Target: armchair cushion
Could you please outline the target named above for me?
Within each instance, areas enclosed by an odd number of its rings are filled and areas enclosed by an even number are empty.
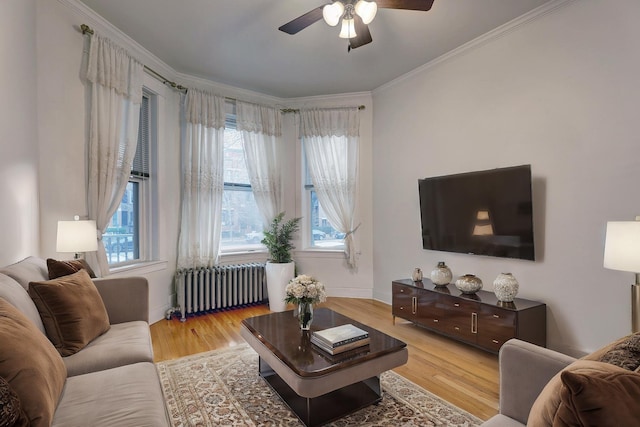
[[[48,337],[62,356],[69,356],[84,348],[88,343],[105,332],[110,328],[109,319],[103,302],[94,284],[86,271],[82,269],[75,273],[48,281],[38,282],[32,282],[29,287],[29,293],[40,313]]]
[[[554,426],[554,420],[559,423],[558,414],[562,400],[563,381],[561,377],[564,372],[578,370],[602,370],[602,364],[606,361],[611,361],[621,366],[628,367],[637,365],[638,361],[633,359],[639,357],[640,353],[634,351],[635,345],[635,335],[632,334],[621,338],[572,363],[554,376],[546,385],[533,404],[530,411],[527,424],[535,426]],[[609,363],[605,363],[608,367],[615,368],[624,372],[631,372]],[[560,427],[564,424],[556,424]]]
[[[640,394],[640,374],[603,362],[589,362],[589,366],[581,366],[571,370],[564,371],[561,375],[562,384],[561,395],[561,402],[553,425],[558,427],[571,426],[594,427],[608,425],[624,426],[635,425],[640,418],[640,406],[637,402],[637,398]]]

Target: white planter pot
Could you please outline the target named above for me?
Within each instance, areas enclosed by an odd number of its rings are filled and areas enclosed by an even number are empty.
[[[277,263],[267,262],[265,268],[267,285],[267,289],[269,300],[269,309],[274,312],[280,312],[285,311],[286,307],[285,299],[285,289],[287,284],[294,278],[295,270],[295,266],[294,262],[286,263]]]

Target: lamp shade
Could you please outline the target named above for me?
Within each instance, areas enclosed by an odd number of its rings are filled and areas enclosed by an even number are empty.
[[[607,223],[604,256],[604,267],[609,269],[633,272],[636,273],[640,272],[640,221],[616,221]]]
[[[353,18],[349,19],[346,18],[342,20],[342,24],[341,31],[339,35],[340,38],[350,39],[356,36],[356,32]]]
[[[77,220],[73,221],[58,221],[57,236],[57,243],[56,248],[57,252],[76,252],[74,253],[96,251],[98,247],[97,242],[97,233],[96,222],[93,220]]]
[[[355,5],[355,12],[361,17],[364,24],[368,24],[372,22],[377,12],[377,4],[373,1],[359,0]]]
[[[332,26],[336,26],[339,22],[344,12],[345,8],[343,4],[339,1],[323,6],[323,18],[328,25]]]

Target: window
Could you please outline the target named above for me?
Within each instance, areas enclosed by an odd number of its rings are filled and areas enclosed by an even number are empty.
[[[331,249],[344,249],[344,241],[345,235],[334,229],[329,222],[318,200],[317,195],[306,166],[306,161],[303,161],[305,167],[304,171],[305,179],[305,183],[304,187],[307,204],[305,217],[309,219],[306,230],[310,246],[314,248]]]
[[[229,113],[226,120],[224,136],[224,188],[222,210],[222,224],[221,247],[222,252],[259,250],[265,247],[260,243],[263,238],[263,222],[255,201],[249,180],[244,154],[244,149],[241,132],[236,130],[235,114]]]
[[[144,90],[140,111],[140,120],[136,152],[132,167],[131,175],[120,205],[111,220],[110,224],[102,238],[104,243],[108,262],[111,266],[116,266],[148,259],[149,248],[148,239],[149,234],[147,230],[150,225],[149,204],[151,175],[150,170],[150,151],[155,131],[155,100],[154,95]]]

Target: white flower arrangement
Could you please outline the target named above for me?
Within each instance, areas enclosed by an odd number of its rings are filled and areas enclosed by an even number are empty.
[[[287,284],[286,291],[285,302],[298,304],[303,303],[310,303],[314,304],[326,301],[325,285],[308,275],[298,275]]]

